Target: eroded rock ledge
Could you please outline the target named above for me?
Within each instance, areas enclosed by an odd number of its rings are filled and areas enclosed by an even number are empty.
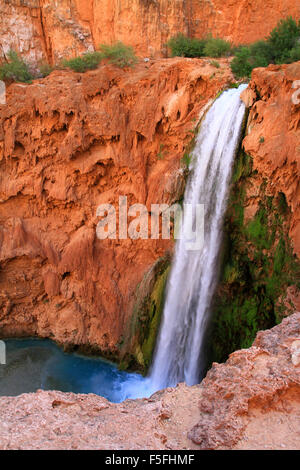
[[[41,391],[12,398],[0,397],[0,449],[195,449],[299,449],[300,443],[299,423],[300,415],[300,313],[296,313],[271,330],[259,333],[251,349],[234,352],[225,364],[214,364],[201,385],[189,388],[182,384],[175,388],[159,392],[149,399],[127,401],[117,405],[95,395],[80,395]]]

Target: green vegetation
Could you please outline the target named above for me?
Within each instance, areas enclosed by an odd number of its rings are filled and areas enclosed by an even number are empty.
[[[107,59],[110,63],[120,68],[133,67],[138,61],[133,49],[131,46],[127,46],[119,41],[112,45],[100,45],[100,51],[96,51],[91,53],[87,53],[81,56],[67,60],[63,61],[62,66],[70,68],[76,72],[80,72],[82,73],[91,70],[96,69],[100,63],[103,59]]]
[[[121,343],[119,345],[122,359],[120,365],[120,369],[131,369],[146,373],[151,363],[163,309],[165,288],[170,268],[170,256],[158,260],[147,273],[138,287],[136,293],[136,300],[130,322]]]
[[[300,270],[299,263],[294,256],[288,235],[290,214],[284,193],[278,193],[276,197],[271,197],[265,194],[266,183],[261,184],[259,199],[259,206],[255,215],[249,221],[245,221],[244,214],[246,187],[256,175],[252,170],[252,161],[250,157],[241,151],[236,161],[233,176],[233,184],[225,224],[225,237],[223,249],[223,256],[222,279],[215,299],[214,318],[212,328],[212,361],[222,362],[227,359],[228,355],[235,350],[249,347],[252,343],[258,330],[268,329],[281,321],[284,313],[287,309],[285,298],[287,286],[296,284],[300,287]]]
[[[0,68],[0,80],[12,80],[18,82],[31,83],[33,76],[30,71],[28,66],[23,59],[19,57],[16,51],[12,50],[8,53],[8,62],[1,65]]]
[[[220,63],[219,62],[214,60],[215,61],[211,61],[210,64],[211,65],[217,68],[220,68]]]
[[[70,69],[76,72],[81,73],[91,70],[96,69],[103,59],[107,59],[112,64],[120,68],[133,67],[138,61],[136,56],[132,47],[124,45],[122,42],[118,42],[112,45],[101,45],[100,47],[101,51],[90,52],[74,58],[64,60],[59,64],[55,66],[52,66],[45,62],[40,64],[38,72],[34,75],[29,69],[29,67],[23,59],[19,57],[18,53],[12,49],[8,55],[8,62],[4,63],[0,65],[0,80],[10,80],[18,82],[29,83],[35,78],[47,77],[54,69]]]
[[[204,55],[207,56],[211,57],[218,58],[226,56],[229,56],[231,52],[231,44],[227,41],[223,39],[219,38],[210,38],[205,41],[207,42],[206,43],[204,49]]]
[[[103,57],[101,53],[99,52],[95,52],[91,53],[87,53],[81,56],[67,60],[64,60],[62,63],[63,67],[69,68],[76,72],[78,72],[82,73],[87,71],[90,70],[96,69],[101,61]]]
[[[192,39],[187,37],[182,34],[178,34],[178,35],[170,39],[167,44],[171,51],[173,57],[186,57],[195,58],[204,56],[204,50],[206,42],[204,39]]]
[[[159,160],[163,160],[165,157],[167,153],[168,152],[164,151],[164,146],[165,148],[164,144],[160,144],[159,149],[159,151],[157,157]]]
[[[300,60],[300,45],[294,47],[290,52],[289,56],[290,62],[295,62]]]
[[[186,167],[188,169],[191,163],[192,159],[192,155],[190,153],[186,152],[185,154],[184,152],[184,155],[181,160],[182,165]]]
[[[143,342],[141,348],[143,359],[146,369],[150,367],[152,359],[153,352],[155,347],[157,335],[159,330],[163,309],[165,288],[169,273],[170,269],[169,265],[159,276],[156,282],[152,293],[150,299],[149,314],[149,323],[148,323],[144,341]]]
[[[219,38],[215,38],[209,37],[205,39],[188,38],[182,34],[178,34],[178,35],[170,39],[167,44],[171,51],[173,57],[177,56],[195,58],[205,56],[215,57],[216,58],[224,56],[230,55],[231,47],[229,42]]]
[[[265,40],[258,41],[249,46],[244,46],[237,49],[233,60],[231,66],[233,72],[238,78],[250,77],[253,69],[257,67],[265,67],[272,63],[277,64],[289,63],[300,60],[300,46],[299,42],[300,38],[300,20],[298,23],[291,17],[280,21],[276,27]]]
[[[132,67],[138,62],[137,58],[132,47],[126,45],[119,41],[112,45],[100,45],[101,55],[103,59],[108,59],[109,63],[121,68]]]
[[[300,21],[297,23],[291,16],[285,20],[281,20],[278,24],[276,28],[271,32],[267,42],[270,49],[275,62],[280,64],[290,61],[290,54],[295,48],[299,47],[300,31]]]
[[[204,39],[188,38],[181,33],[170,39],[167,44],[171,51],[172,56],[190,57],[191,58],[207,56],[217,58],[231,55],[235,56],[231,64],[232,71],[237,78],[247,78],[251,77],[252,70],[257,67],[265,67],[272,63],[276,64],[289,63],[300,60],[300,21],[298,22],[291,17],[280,21],[276,27],[265,40],[260,40],[248,46],[233,46],[225,39],[208,37]]]
[[[41,77],[44,78],[48,76],[54,69],[53,67],[48,64],[49,63],[44,62],[39,65],[39,69]]]

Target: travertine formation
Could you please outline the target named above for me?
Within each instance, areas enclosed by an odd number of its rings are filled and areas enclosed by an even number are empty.
[[[46,60],[52,63],[58,62],[64,57],[77,55],[83,52],[92,50],[101,43],[110,43],[117,40],[121,40],[133,46],[139,55],[160,57],[167,54],[166,42],[172,36],[180,32],[193,37],[203,37],[210,34],[228,39],[236,44],[245,44],[265,37],[276,25],[279,20],[290,15],[300,19],[300,3],[293,0],[234,0],[230,1],[218,0],[129,0],[59,0],[1,0],[0,33],[0,56],[6,55],[10,47],[18,49],[24,57],[35,63]]]
[[[252,348],[233,353],[226,364],[215,364],[201,385],[189,388],[182,384],[175,388],[156,393],[151,399],[132,400],[116,405],[94,395],[79,395],[39,391],[34,394],[0,398],[0,449],[165,449],[300,449],[300,366],[298,362],[300,338],[300,312],[285,319],[282,324],[268,331],[260,332]]]
[[[300,318],[300,312],[283,320],[282,324],[263,332],[259,332],[251,349],[234,352],[225,364],[214,364],[201,385],[200,412],[201,416],[198,423],[189,434],[189,437],[203,449],[226,448],[248,448],[252,449],[275,448],[300,448],[300,431],[299,427],[300,411],[300,369],[295,360],[299,350]]]
[[[82,345],[99,350],[104,354],[118,357],[120,344],[125,342],[123,336],[130,325],[138,285],[154,263],[168,251],[173,249],[173,240],[99,240],[96,236],[96,226],[100,219],[96,217],[97,206],[108,202],[118,208],[119,196],[128,196],[128,205],[136,203],[146,204],[150,212],[151,204],[172,203],[181,199],[184,186],[183,164],[181,160],[191,141],[201,110],[224,87],[233,80],[227,60],[222,60],[220,69],[211,65],[209,60],[169,59],[139,65],[133,70],[125,71],[109,66],[84,74],[55,71],[47,79],[35,81],[32,85],[14,84],[7,88],[7,103],[0,108],[0,336],[36,335],[52,338],[65,345]],[[135,333],[131,328],[129,341]]]
[[[243,142],[244,150],[253,157],[253,170],[257,170],[257,176],[254,187],[248,188],[248,206],[245,212],[246,218],[253,216],[257,208],[259,186],[264,179],[267,183],[266,192],[271,195],[275,195],[279,192],[283,193],[292,212],[290,235],[293,242],[295,254],[300,255],[300,188],[299,184],[300,178],[300,101],[297,91],[300,87],[300,61],[292,64],[280,66],[271,65],[266,68],[260,68],[253,71],[249,89],[244,92],[244,97],[248,104],[252,104],[248,122],[247,134]]]

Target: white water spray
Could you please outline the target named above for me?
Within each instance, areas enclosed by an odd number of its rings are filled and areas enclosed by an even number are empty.
[[[239,140],[245,111],[245,106],[240,99],[240,93],[247,86],[243,85],[236,89],[232,89],[225,92],[218,98],[207,113],[198,135],[192,161],[192,173],[186,189],[184,203],[194,207],[198,204],[205,204],[205,232],[203,249],[196,251],[187,251],[184,237],[177,242],[174,260],[167,288],[167,292],[161,328],[156,347],[153,364],[150,375],[151,389],[156,390],[176,385],[180,382],[185,382],[189,385],[199,383],[201,372],[206,364],[201,356],[206,329],[210,315],[211,302],[216,287],[218,272],[218,257],[222,240],[223,222],[226,208],[233,163]],[[187,222],[184,217],[182,229]]]
[[[181,231],[181,238],[177,242],[172,268],[167,287],[163,317],[150,374],[145,378],[138,376],[130,377],[121,387],[123,399],[149,396],[156,391],[183,382],[192,385],[200,382],[206,361],[202,354],[205,335],[210,315],[211,305],[218,278],[218,260],[222,239],[223,223],[225,214],[234,159],[240,137],[246,107],[240,99],[240,95],[247,85],[242,85],[237,89],[232,89],[225,92],[216,100],[207,113],[198,135],[192,159],[191,173],[185,193],[184,204],[189,204],[195,208],[197,204],[205,204],[205,221],[204,244],[199,251],[191,251],[187,249],[190,240],[185,239],[184,234],[190,232],[185,225],[191,226],[191,222],[184,214]]]

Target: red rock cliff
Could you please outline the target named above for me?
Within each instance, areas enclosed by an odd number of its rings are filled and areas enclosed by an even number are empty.
[[[139,240],[98,240],[96,236],[96,208],[103,203],[118,204],[119,195],[127,195],[129,203],[172,203],[182,196],[183,181],[181,158],[192,137],[195,124],[204,105],[233,79],[226,60],[221,61],[221,69],[213,67],[208,60],[170,59],[137,66],[133,71],[123,71],[109,66],[84,74],[55,71],[45,80],[36,81],[31,85],[12,84],[8,89],[7,106],[0,106],[0,323],[1,336],[39,335],[43,337],[51,337],[64,344],[90,345],[101,349],[103,353],[117,355],[117,345],[129,324],[137,286],[156,260],[173,247],[173,241]]]
[[[109,43],[116,40],[121,40],[135,47],[138,54],[148,56],[166,54],[165,43],[171,36],[180,32],[197,37],[202,37],[210,34],[226,38],[236,44],[248,43],[265,37],[276,25],[279,20],[290,15],[300,19],[300,3],[293,0],[217,0],[213,2],[206,0],[121,0],[62,0],[58,2],[51,0],[1,0],[0,33],[0,54],[6,54],[11,46],[16,48],[26,57],[34,62],[46,59],[51,62],[57,62],[63,57],[74,55],[90,50],[102,43]]]
[[[300,78],[300,61],[294,64],[279,66],[271,65],[267,68],[260,68],[253,71],[252,78],[249,88],[245,93],[245,98],[250,97],[252,104],[249,117],[247,134],[243,143],[246,152],[253,157],[254,168],[257,172],[255,187],[249,188],[249,202],[246,213],[246,217],[254,214],[257,206],[258,195],[257,190],[264,179],[267,183],[267,193],[274,196],[280,192],[284,193],[292,213],[290,235],[293,242],[295,254],[300,255],[300,162],[300,99],[297,99],[300,95],[297,91],[300,87],[296,83]]]

